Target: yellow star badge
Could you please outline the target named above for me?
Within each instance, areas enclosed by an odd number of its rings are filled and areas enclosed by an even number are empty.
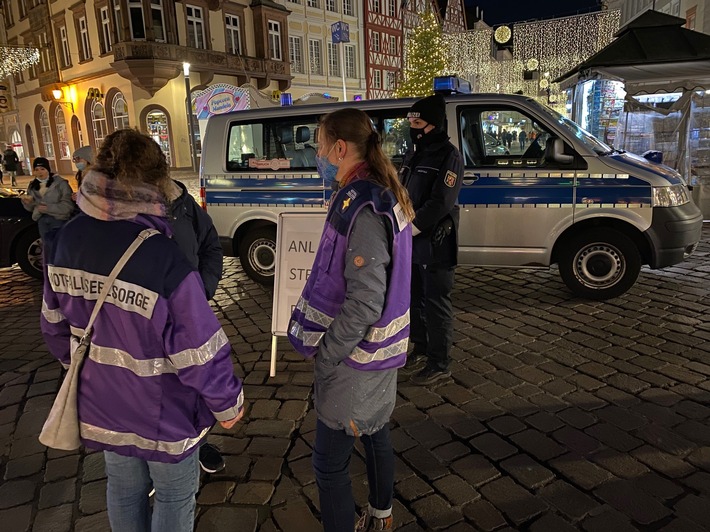
[[[343,201],[342,208],[343,211],[347,209],[349,207],[351,200],[350,196]]]

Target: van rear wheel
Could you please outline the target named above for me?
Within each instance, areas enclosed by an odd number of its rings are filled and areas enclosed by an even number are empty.
[[[17,241],[15,249],[15,256],[18,264],[22,271],[31,277],[41,280],[43,277],[43,249],[42,242],[37,227],[34,226],[23,233]]]
[[[247,275],[256,282],[265,285],[273,285],[274,280],[276,257],[276,228],[271,226],[267,226],[249,230],[241,240],[239,248],[239,255],[242,267]]]
[[[605,300],[620,296],[634,285],[640,272],[641,260],[638,248],[630,238],[622,233],[611,229],[594,229],[574,236],[562,243],[559,265],[560,276],[569,289],[578,296],[596,300]]]

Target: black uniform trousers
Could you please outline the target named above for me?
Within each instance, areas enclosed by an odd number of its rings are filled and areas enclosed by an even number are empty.
[[[432,368],[444,371],[448,370],[450,362],[450,352],[453,336],[453,312],[451,296],[454,280],[455,266],[450,266],[413,264],[411,280],[410,331],[410,340],[414,345],[414,354],[425,354],[427,358],[427,365]]]

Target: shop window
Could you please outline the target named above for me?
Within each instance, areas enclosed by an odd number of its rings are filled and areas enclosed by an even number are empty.
[[[173,165],[172,159],[170,138],[169,133],[169,127],[167,115],[162,110],[152,110],[146,116],[146,126],[149,136],[159,145],[165,156],[169,166]]]
[[[61,106],[58,106],[55,111],[55,120],[59,151],[59,158],[69,160],[71,156],[69,145],[68,132],[64,112]]]
[[[104,105],[98,101],[93,101],[91,109],[91,118],[94,136],[94,141],[97,148],[99,148],[104,139],[108,133],[106,115]]]
[[[51,129],[47,112],[45,109],[41,109],[39,116],[41,140],[42,140],[43,154],[46,158],[54,158],[54,148],[51,133]]]

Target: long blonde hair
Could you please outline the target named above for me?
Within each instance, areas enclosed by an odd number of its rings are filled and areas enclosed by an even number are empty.
[[[352,143],[357,151],[358,156],[369,165],[369,179],[387,190],[392,191],[409,221],[414,220],[414,211],[408,193],[399,180],[396,169],[382,149],[380,136],[374,128],[368,115],[364,112],[354,108],[346,108],[329,113],[321,118],[319,126],[319,136],[330,142],[334,142],[339,139]]]

